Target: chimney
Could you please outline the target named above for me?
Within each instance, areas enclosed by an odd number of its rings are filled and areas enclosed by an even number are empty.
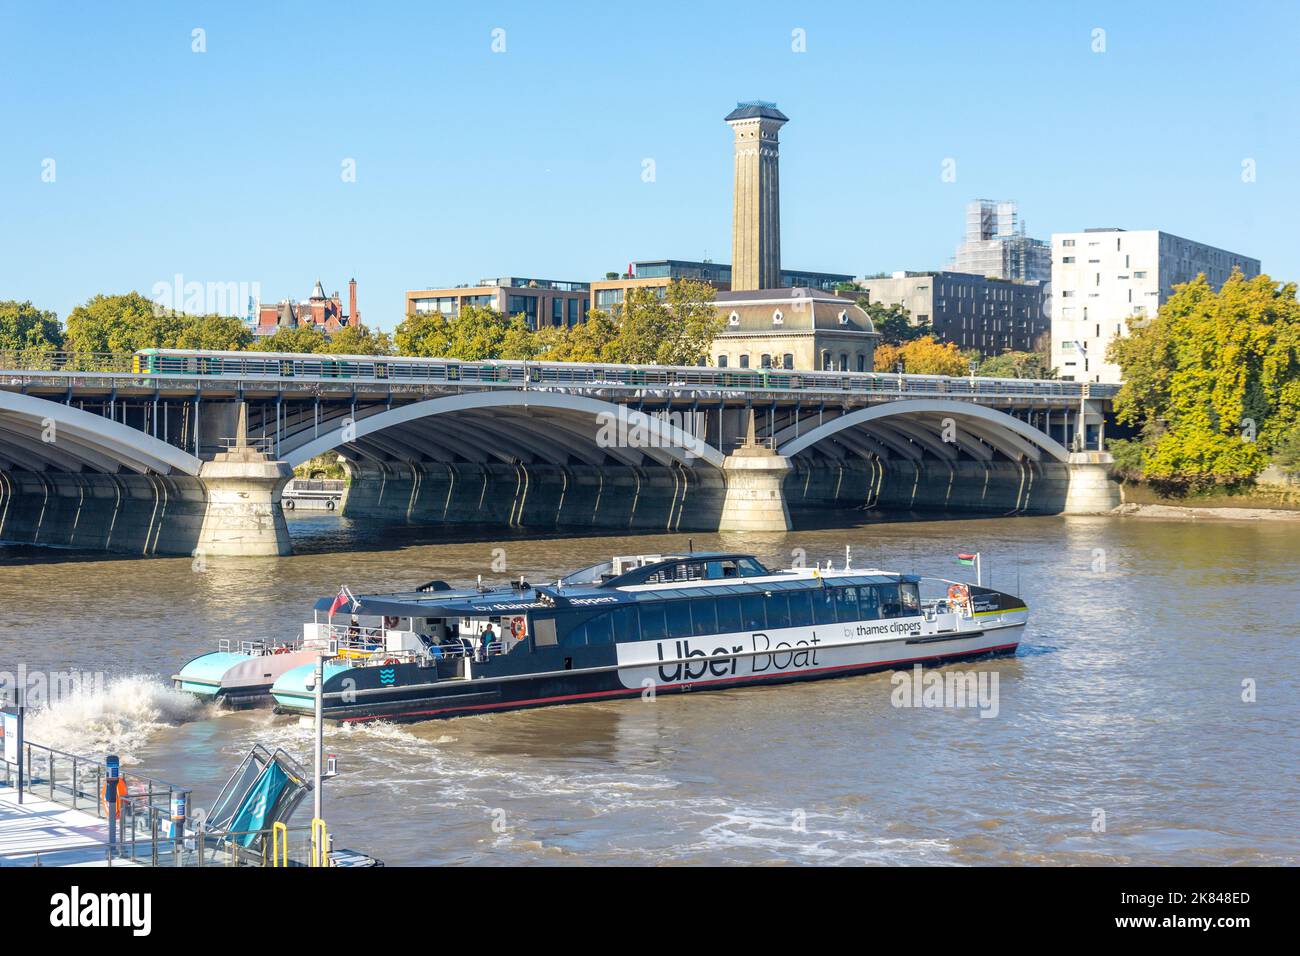
[[[358,324],[359,319],[357,311],[357,301],[356,294],[357,286],[355,278],[349,280],[349,324],[354,326]]]

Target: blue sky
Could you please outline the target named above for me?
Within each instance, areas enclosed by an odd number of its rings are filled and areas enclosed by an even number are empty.
[[[1300,279],[1300,71],[1297,67],[1300,5],[1292,3],[566,3],[37,3],[0,1],[0,298],[30,299],[62,316],[96,292],[149,291],[162,280],[259,283],[264,301],[305,297],[318,275],[331,292],[356,276],[364,320],[390,330],[401,319],[403,290],[509,274],[590,280],[639,258],[730,258],[730,131],[721,120],[739,99],[773,99],[792,120],[782,131],[783,266],[850,273],[942,267],[961,237],[964,203],[978,197],[1017,199],[1031,235],[1099,226],[1162,229],[1259,258],[1276,278]],[[207,52],[191,52],[194,28],[205,30]],[[956,182],[941,179],[943,160],[956,160]],[[791,50],[795,29],[804,30],[806,53]],[[340,176],[346,159],[356,160],[356,182]],[[1256,182],[1241,181],[1246,159],[1255,163]],[[1105,31],[1105,52],[1092,52],[1097,28]],[[645,159],[654,160],[655,181],[642,181]],[[497,28],[504,30],[505,52],[491,49]],[[47,159],[54,159],[54,182],[41,181]]]

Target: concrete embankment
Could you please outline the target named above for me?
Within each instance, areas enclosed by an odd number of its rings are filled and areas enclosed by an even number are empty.
[[[1210,507],[1136,503],[1128,502],[1114,509],[1110,514],[1120,517],[1175,520],[1300,521],[1300,510],[1290,510],[1244,507]]]

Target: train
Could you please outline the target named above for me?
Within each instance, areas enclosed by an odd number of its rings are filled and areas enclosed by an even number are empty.
[[[795,391],[874,392],[937,394],[984,394],[1042,396],[1078,396],[1079,383],[1022,379],[967,378],[875,372],[811,371],[770,368],[722,369],[704,366],[639,366],[603,363],[581,363],[516,360],[467,361],[451,358],[295,353],[189,350],[150,348],[137,351],[132,358],[132,372],[141,375],[264,378],[298,378],[417,383],[507,385],[536,387],[603,386]]]

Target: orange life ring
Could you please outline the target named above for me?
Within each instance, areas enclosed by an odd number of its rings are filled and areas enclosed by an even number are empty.
[[[272,652],[275,655],[285,654],[290,652],[291,648],[286,645],[281,645],[274,648]]]
[[[522,638],[525,629],[522,617],[516,617],[511,619],[510,630],[512,637],[518,640]]]
[[[954,604],[965,605],[969,599],[969,590],[965,585],[959,584],[954,584],[949,587],[947,594],[948,600],[950,604]]]
[[[382,662],[384,666],[396,665],[400,663],[398,659],[393,657],[389,657]]]
[[[123,801],[126,797],[128,792],[126,784],[123,778],[119,776],[117,784],[115,805],[116,804],[117,815],[120,819]],[[109,816],[109,808],[105,792],[101,792],[101,807],[105,817]]]

